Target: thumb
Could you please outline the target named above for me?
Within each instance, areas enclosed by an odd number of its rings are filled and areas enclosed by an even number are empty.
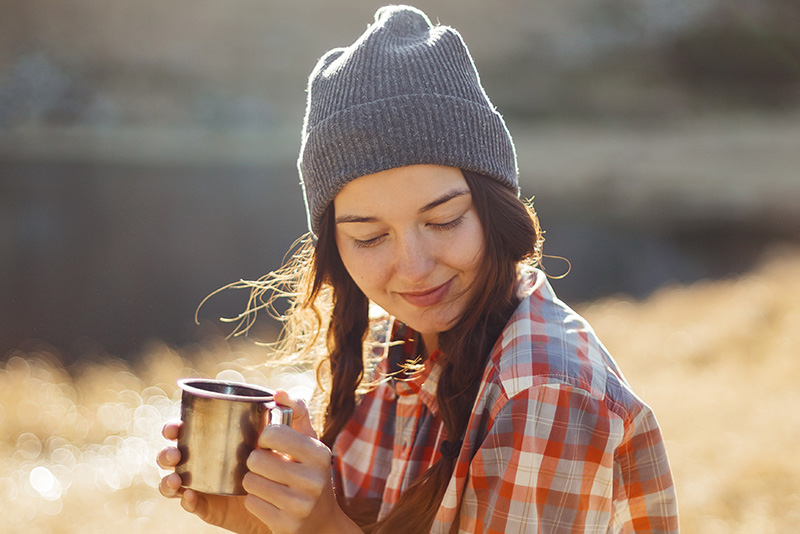
[[[187,488],[182,494],[181,505],[186,511],[194,514],[205,520],[208,513],[208,502],[195,491]]]
[[[292,420],[292,428],[312,438],[317,439],[317,434],[311,423],[308,408],[304,400],[291,397],[285,390],[279,389],[275,391],[274,398],[276,404],[287,407],[292,409],[293,413]]]
[[[235,501],[239,500],[243,503],[244,496],[225,496],[208,494],[197,492],[188,488],[182,495],[181,505],[186,511],[194,514],[207,523],[217,526],[222,526],[231,520],[231,516],[236,514],[236,508],[231,508]]]

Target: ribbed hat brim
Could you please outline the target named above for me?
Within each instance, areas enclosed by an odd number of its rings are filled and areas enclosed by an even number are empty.
[[[298,161],[306,196],[310,228],[316,235],[325,209],[345,184],[358,177],[397,167],[418,164],[435,164],[456,167],[481,173],[497,180],[518,193],[516,160],[509,134],[501,116],[487,106],[450,96],[422,94],[397,96],[345,109],[317,124],[308,134],[302,147]]]

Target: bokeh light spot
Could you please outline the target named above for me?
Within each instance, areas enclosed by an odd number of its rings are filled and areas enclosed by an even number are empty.
[[[60,499],[62,492],[61,484],[49,469],[40,465],[32,470],[29,478],[31,486],[46,500],[56,500]]]

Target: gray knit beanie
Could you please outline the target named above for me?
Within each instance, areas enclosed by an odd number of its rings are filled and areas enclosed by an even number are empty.
[[[375,21],[355,43],[348,47],[333,49],[320,59],[309,78],[307,103],[298,167],[304,192],[310,230],[317,236],[324,211],[342,187],[358,177],[397,167],[418,164],[435,164],[466,169],[493,178],[519,195],[515,149],[506,125],[484,92],[468,49],[456,30],[446,26],[433,26],[423,11],[407,6],[386,6],[376,12]]]

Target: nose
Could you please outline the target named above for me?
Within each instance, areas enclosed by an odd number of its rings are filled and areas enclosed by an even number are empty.
[[[405,282],[414,285],[418,285],[423,284],[434,270],[436,263],[435,257],[424,238],[414,231],[409,231],[404,234],[402,238],[397,240],[395,270],[397,276]]]

